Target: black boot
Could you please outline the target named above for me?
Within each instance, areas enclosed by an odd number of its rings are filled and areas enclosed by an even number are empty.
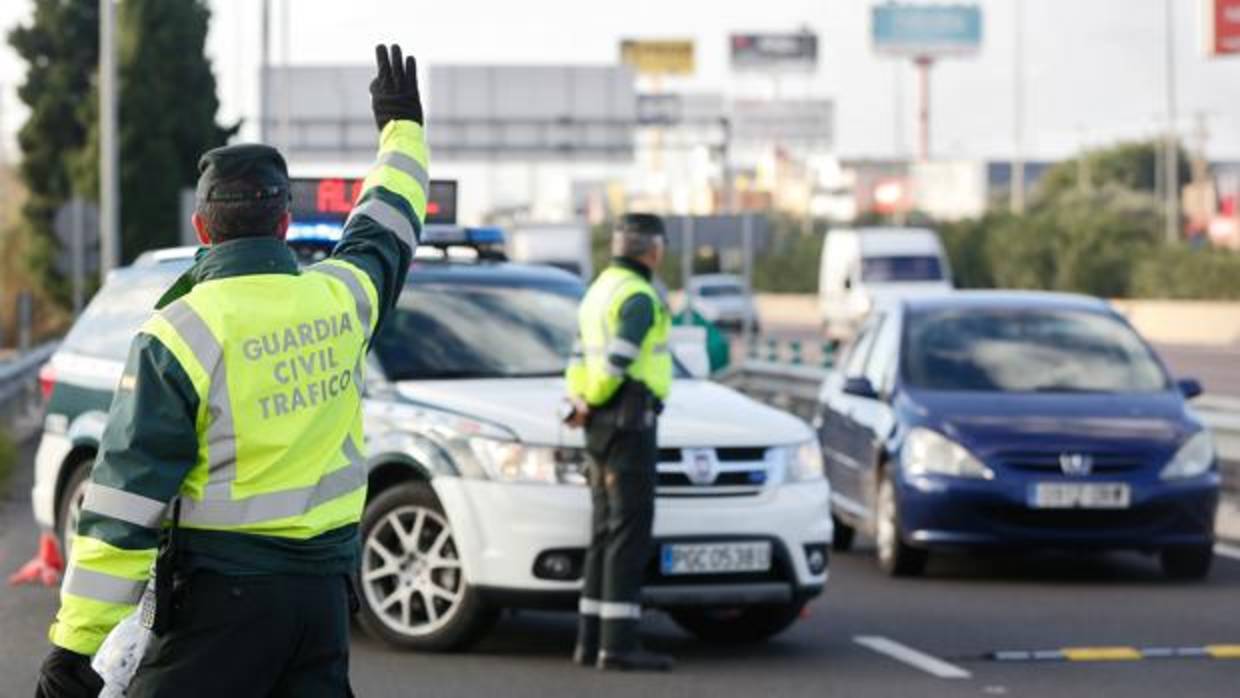
[[[601,670],[640,671],[670,671],[674,665],[674,661],[671,656],[652,652],[642,649],[635,649],[630,651],[616,652],[604,650],[598,653],[597,668]]]
[[[599,630],[600,622],[598,616],[581,615],[579,619],[579,627],[576,645],[574,650],[573,661],[577,664],[588,667],[596,664],[599,651]]]

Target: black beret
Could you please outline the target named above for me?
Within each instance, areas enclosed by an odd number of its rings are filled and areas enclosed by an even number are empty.
[[[286,162],[277,149],[261,144],[238,144],[211,149],[201,156],[198,165],[200,175],[197,186],[196,199],[205,202],[230,202],[253,201],[289,196],[289,180]]]
[[[621,216],[615,232],[666,237],[666,233],[663,221],[658,215],[647,213],[629,213]]]

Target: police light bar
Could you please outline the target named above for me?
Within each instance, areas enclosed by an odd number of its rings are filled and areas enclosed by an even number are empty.
[[[290,243],[311,243],[334,244],[339,242],[342,237],[343,227],[340,223],[330,222],[299,222],[295,220],[289,227],[285,240]]]
[[[420,244],[439,248],[456,247],[489,248],[502,246],[504,242],[504,237],[502,229],[494,227],[483,227],[471,228],[449,225],[427,225],[421,235]]]

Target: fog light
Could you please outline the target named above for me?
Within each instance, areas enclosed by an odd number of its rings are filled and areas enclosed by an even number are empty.
[[[805,546],[805,553],[807,565],[810,572],[815,575],[819,575],[825,572],[828,562],[827,546],[820,544],[811,544]]]
[[[552,550],[541,553],[535,561],[533,572],[536,578],[562,581],[571,581],[581,577],[584,558],[584,551],[579,549],[567,549],[563,550]]]

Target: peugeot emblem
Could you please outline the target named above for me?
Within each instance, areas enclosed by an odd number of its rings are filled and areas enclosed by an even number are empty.
[[[1065,475],[1072,476],[1084,476],[1088,475],[1092,472],[1093,462],[1092,456],[1080,453],[1064,453],[1059,455],[1059,463],[1062,471]]]

